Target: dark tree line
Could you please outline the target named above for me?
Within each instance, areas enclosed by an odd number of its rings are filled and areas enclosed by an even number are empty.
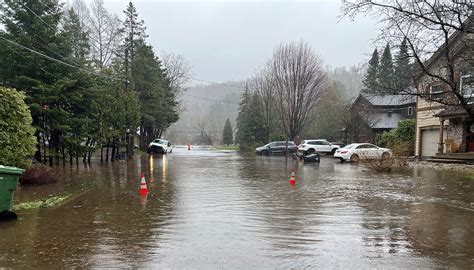
[[[134,139],[138,129],[140,136],[140,146],[142,150],[154,137],[160,137],[165,129],[178,119],[176,91],[173,91],[170,76],[151,46],[147,43],[144,22],[138,19],[137,12],[131,1],[124,12],[125,20],[121,23],[119,19],[104,8],[102,0],[95,0],[89,7],[80,0],[75,1],[70,8],[55,0],[5,0],[0,4],[1,20],[3,28],[0,32],[0,85],[26,92],[27,103],[31,111],[37,144],[35,158],[39,161],[53,163],[82,160],[90,162],[93,151],[101,148],[101,160],[113,161],[124,153],[131,157],[133,153]]]

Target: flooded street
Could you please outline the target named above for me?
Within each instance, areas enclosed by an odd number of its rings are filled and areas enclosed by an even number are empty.
[[[168,269],[216,269],[335,268],[365,268],[369,267],[408,268],[452,267],[470,269],[474,268],[474,180],[455,172],[429,169],[408,169],[402,172],[387,174],[374,174],[361,167],[337,162],[330,158],[323,158],[320,164],[296,164],[296,184],[293,188],[288,183],[293,161],[286,162],[284,157],[269,157],[194,148],[190,151],[180,147],[167,156],[142,157],[133,161],[101,165],[97,162],[87,169],[74,167],[65,171],[65,178],[72,183],[93,183],[91,188],[62,205],[46,209],[17,211],[19,220],[0,224],[0,267],[29,268],[54,268],[80,266],[103,267],[158,267]],[[140,174],[144,171],[150,193],[145,197],[139,196]],[[31,196],[36,192],[22,188],[18,193],[19,198]],[[45,187],[32,188],[44,193]]]

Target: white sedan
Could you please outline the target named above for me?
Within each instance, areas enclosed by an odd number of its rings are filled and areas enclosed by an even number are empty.
[[[390,149],[379,147],[375,145],[368,143],[356,143],[347,145],[340,149],[336,150],[334,157],[339,159],[342,161],[346,161],[357,162],[361,159],[385,159],[389,158],[392,154]]]

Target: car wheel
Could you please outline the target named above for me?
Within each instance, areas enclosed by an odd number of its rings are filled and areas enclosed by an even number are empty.
[[[350,158],[350,161],[354,163],[358,163],[360,159],[358,155],[357,154],[353,154]]]
[[[307,156],[308,155],[315,153],[315,149],[308,149],[306,152]]]
[[[384,152],[381,157],[383,159],[381,160],[386,160],[390,158],[390,154],[388,152]]]
[[[262,152],[261,150],[261,155],[267,155],[268,157],[268,152],[264,150]]]
[[[331,150],[330,154],[333,155],[335,154],[336,150],[336,148],[335,148]]]

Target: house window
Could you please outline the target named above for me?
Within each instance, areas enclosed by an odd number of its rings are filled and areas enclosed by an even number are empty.
[[[461,92],[468,103],[474,103],[474,77],[470,74],[468,75],[462,75],[460,79],[460,88]]]
[[[413,110],[414,112],[413,107],[408,107],[408,114],[409,116],[413,115]]]
[[[438,101],[442,100],[443,96],[443,89],[442,84],[433,84],[435,85],[431,85],[429,91],[430,89],[430,95],[429,97],[431,100]]]

